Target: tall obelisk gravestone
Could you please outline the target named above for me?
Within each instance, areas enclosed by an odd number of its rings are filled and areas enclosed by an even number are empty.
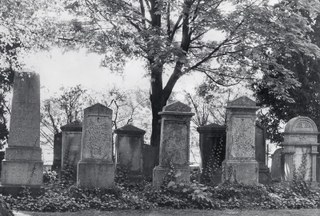
[[[247,184],[257,184],[259,177],[259,165],[255,158],[255,130],[256,112],[258,108],[256,105],[256,103],[247,97],[241,97],[237,99],[228,103],[227,108],[227,127],[226,150],[226,154],[225,159],[223,163],[223,167],[222,182],[226,181],[237,182]]]
[[[77,184],[82,187],[95,188],[107,188],[113,186],[114,182],[114,175],[115,169],[112,157],[112,110],[101,104],[96,104],[90,107],[89,107],[84,110],[84,116],[82,132],[81,149],[81,158],[78,164],[77,180]]]
[[[43,172],[43,163],[41,159],[41,151],[39,139],[40,137],[40,79],[38,74],[24,72],[26,73],[15,73],[14,81],[11,116],[10,123],[10,134],[8,142],[8,146],[6,149],[5,158],[2,162],[1,183],[1,188],[4,193],[9,193],[14,194],[16,193],[25,186],[32,188],[33,191],[37,191],[42,186]]]

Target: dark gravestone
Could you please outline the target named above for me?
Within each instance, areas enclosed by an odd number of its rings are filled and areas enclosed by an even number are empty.
[[[75,121],[70,123],[69,123],[61,127],[62,132],[62,136],[61,143],[62,141],[61,150],[61,158],[60,156],[61,164],[61,169],[64,170],[68,169],[72,169],[74,173],[74,176],[76,176],[77,169],[77,165],[80,160],[81,139],[82,135],[82,123],[79,121]]]
[[[56,171],[56,172],[60,173],[61,168],[61,164],[62,146],[62,134],[61,132],[59,133],[54,135],[54,150],[53,161],[52,170]]]
[[[255,150],[256,160],[258,161],[259,165],[259,183],[266,184],[267,184],[271,182],[271,178],[269,169],[266,164],[266,132],[264,127],[259,124],[256,124],[255,133]]]
[[[271,177],[272,181],[277,182],[281,182],[284,177],[284,162],[283,153],[282,155],[283,149],[281,148],[279,149],[278,149],[273,153],[271,157],[272,157],[271,173]]]
[[[196,128],[199,133],[200,137],[200,152],[202,164],[202,170],[201,181],[203,182],[216,184],[221,182],[221,171],[222,163],[225,158],[226,134],[226,127],[214,123],[204,126]]]
[[[142,148],[143,169],[143,174],[146,178],[151,180],[152,178],[154,166],[155,168],[155,165],[156,167],[154,158],[157,157],[158,152],[156,147],[146,144],[144,144]]]
[[[2,163],[1,163],[5,156],[5,152],[4,151],[0,151],[0,175],[1,173],[2,167]]]
[[[127,169],[129,179],[133,180],[138,179],[142,176],[143,165],[142,154],[142,149],[144,138],[145,131],[134,126],[129,124],[122,127],[114,131],[117,135],[115,144],[116,148],[117,162],[117,167],[121,167]]]

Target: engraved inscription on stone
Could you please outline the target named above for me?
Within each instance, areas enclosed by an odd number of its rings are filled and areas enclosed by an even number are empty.
[[[170,161],[174,164],[179,165],[184,165],[186,164],[188,160],[188,155],[186,154],[189,154],[188,149],[188,129],[187,124],[183,123],[174,123],[166,121],[164,123],[164,130],[163,134],[166,136],[163,138],[163,142],[162,157],[162,164],[160,165],[169,165]]]
[[[86,125],[86,129],[84,139],[85,146],[84,147],[84,157],[87,158],[97,159],[110,160],[110,156],[112,151],[111,146],[111,130],[110,132],[111,125],[111,121],[106,121],[106,117],[92,116],[88,116],[87,119]]]
[[[295,129],[301,131],[308,131],[312,132],[313,130],[312,124],[309,122],[304,120],[300,120],[296,125],[294,128]]]
[[[254,123],[252,119],[250,118],[239,118],[235,117],[234,119],[233,117],[232,130],[232,134],[233,142],[231,145],[231,153],[232,157],[236,157],[253,158],[255,157],[255,140],[254,127]]]

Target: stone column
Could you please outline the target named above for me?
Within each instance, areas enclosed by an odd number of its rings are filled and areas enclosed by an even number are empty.
[[[10,134],[8,142],[8,148],[6,148],[5,158],[2,162],[1,184],[3,192],[6,192],[14,194],[24,187],[29,187],[35,192],[39,191],[42,184],[43,172],[43,163],[41,159],[41,151],[39,139],[40,137],[40,79],[38,74],[24,72],[26,73],[15,73],[13,91],[12,106],[10,124]]]
[[[132,125],[128,124],[114,131],[117,134],[115,143],[116,147],[117,162],[117,166],[127,168],[129,172],[129,178],[134,179],[138,177],[142,177],[143,166],[142,162],[142,149],[144,141],[144,137],[145,131],[136,127]]]
[[[112,110],[101,104],[96,104],[90,107],[89,107],[84,110],[84,115],[81,146],[81,158],[78,164],[77,181],[78,186],[92,188],[96,187],[101,188],[107,188],[113,186],[114,182],[114,173],[115,171],[112,156]]]
[[[190,155],[190,121],[193,114],[190,107],[180,102],[175,102],[164,107],[162,112],[158,113],[161,115],[161,132],[160,145],[159,162],[159,166],[155,167],[153,173],[153,186],[160,187],[165,177],[170,170],[170,163],[173,165],[177,173],[176,178],[176,182],[183,182],[187,183],[190,182],[189,153]]]
[[[317,157],[318,153],[317,149],[319,145],[317,141],[318,134],[318,130],[316,125],[312,119],[303,116],[299,116],[292,119],[287,123],[285,127],[283,147],[284,163],[284,181],[292,181],[295,173],[299,177],[303,178],[303,180],[311,182],[314,186],[316,183]]]
[[[63,170],[67,165],[71,166],[75,168],[75,172],[76,174],[77,165],[80,160],[81,145],[82,131],[82,126],[81,122],[77,121],[76,121],[69,123],[61,127],[62,135],[62,141],[61,162],[61,169]]]
[[[256,112],[258,108],[255,102],[248,98],[244,96],[237,99],[228,103],[227,108],[227,130],[226,153],[225,160],[223,163],[223,169],[222,180],[223,182],[228,181],[234,182],[235,181],[246,184],[257,184],[259,177],[259,165],[255,158],[255,128]]]

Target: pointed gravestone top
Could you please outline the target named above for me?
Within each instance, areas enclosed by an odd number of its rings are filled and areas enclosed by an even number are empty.
[[[256,102],[245,96],[241,96],[243,97],[240,97],[230,102],[228,102],[227,107],[228,108],[257,108],[255,109],[259,108],[256,106]]]
[[[112,114],[112,110],[109,108],[99,103],[97,103],[85,109],[84,110],[85,113],[95,114],[100,115],[100,114],[104,115],[108,114],[106,115],[110,115]]]
[[[182,112],[191,112],[191,108],[187,105],[179,101],[172,103],[164,107],[163,106],[163,111],[167,111]]]
[[[74,121],[65,125],[64,125],[59,128],[63,131],[82,131],[82,125],[81,121],[77,120],[75,121]]]
[[[115,130],[114,132],[117,134],[134,134],[141,135],[145,134],[145,131],[130,124],[128,124],[124,126]]]

